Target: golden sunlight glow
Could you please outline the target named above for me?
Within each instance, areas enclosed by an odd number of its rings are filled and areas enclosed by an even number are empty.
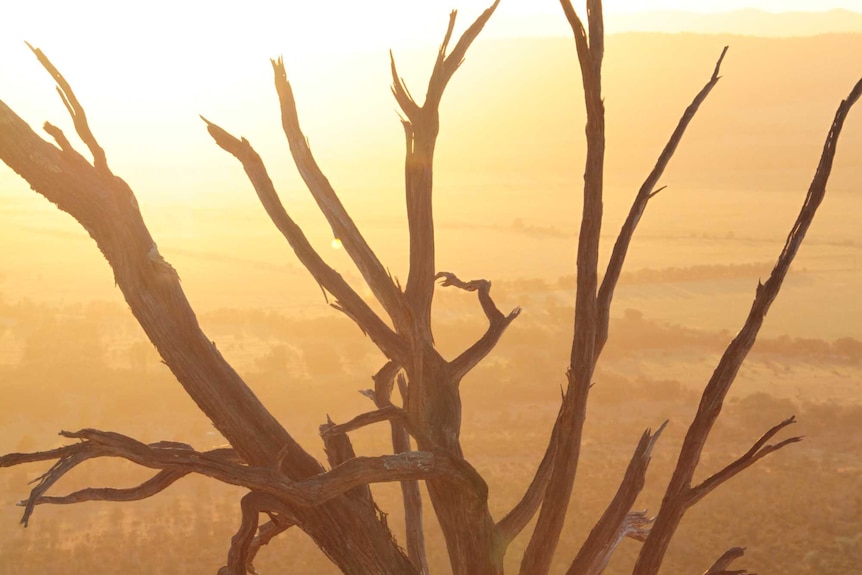
[[[333,238],[331,242],[331,246],[332,248],[337,250],[342,249],[343,246],[341,240],[337,238]]]

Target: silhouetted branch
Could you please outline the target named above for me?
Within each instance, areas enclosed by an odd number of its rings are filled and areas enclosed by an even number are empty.
[[[754,344],[769,308],[779,293],[782,283],[824,197],[839,137],[847,115],[862,93],[862,79],[852,89],[847,99],[840,103],[825,142],[817,169],[803,204],[769,277],[765,283],[758,283],[753,304],[742,328],[726,349],[704,391],[694,419],[689,427],[673,474],[667,489],[654,526],[641,551],[635,566],[634,575],[654,575],[659,569],[670,541],[687,509],[700,498],[693,497],[691,482],[710,432],[721,411],[724,400],[743,362]],[[779,423],[779,429],[792,421]],[[795,438],[784,443],[793,443]]]
[[[261,159],[246,139],[238,139],[217,125],[203,118],[208,131],[218,145],[240,161],[270,218],[289,243],[303,265],[321,286],[336,297],[341,308],[361,327],[386,355],[400,361],[405,361],[405,352],[403,342],[374,312],[343,278],[339,273],[329,266],[324,261],[311,245],[298,225],[288,215],[275,190],[271,180]]]
[[[34,190],[75,218],[96,242],[112,269],[114,278],[132,312],[163,359],[187,392],[245,460],[260,464],[269,460],[286,444],[292,443],[290,467],[297,475],[314,474],[319,468],[317,462],[297,445],[218,352],[210,339],[202,331],[182,289],[176,271],[161,255],[143,220],[132,190],[122,179],[111,174],[102,158],[103,153],[86,129],[86,116],[81,105],[52,65],[48,69],[59,82],[78,129],[91,147],[98,166],[92,166],[73,150],[61,131],[48,124],[47,130],[58,142],[62,150],[42,139],[4,103],[0,101],[0,158],[31,185]],[[45,65],[47,61],[39,50],[34,50]]]
[[[394,405],[390,405],[379,409],[361,414],[342,424],[334,424],[321,426],[321,436],[328,437],[347,433],[375,423],[386,421],[390,421],[404,418],[406,415],[402,409]]]
[[[27,43],[27,45],[42,65],[54,79],[57,84],[56,89],[69,113],[76,131],[81,139],[90,150],[93,156],[94,167],[99,172],[106,175],[112,175],[108,167],[105,153],[92,133],[84,110],[77,99],[71,87],[64,77],[49,60],[41,50]],[[72,149],[63,135],[65,146],[58,139],[58,142],[64,150]],[[51,136],[56,137],[53,132]]]
[[[446,86],[462,62],[468,49],[497,7],[500,0],[496,0],[491,7],[484,11],[461,36],[449,55],[445,55],[453,33],[457,12],[451,12],[445,36],[438,53],[429,81],[424,103],[420,106],[408,91],[405,83],[398,73],[394,57],[390,52],[390,64],[392,79],[392,92],[406,118],[402,120],[406,137],[405,182],[410,252],[408,277],[405,289],[405,295],[412,314],[414,333],[427,342],[432,341],[430,320],[431,304],[434,289],[435,259],[434,231],[432,202],[434,150],[439,129],[439,105]]]
[[[180,470],[166,470],[160,472],[145,482],[133,488],[87,488],[62,496],[40,496],[33,501],[34,505],[47,504],[70,504],[88,501],[112,501],[116,502],[141,500],[155,495],[190,473]],[[27,501],[21,503],[26,505]]]
[[[454,380],[459,380],[491,352],[508,326],[521,312],[521,308],[515,308],[509,314],[504,316],[499,310],[493,301],[490,295],[491,282],[486,280],[473,280],[466,283],[450,272],[439,272],[434,278],[443,280],[441,286],[453,286],[466,291],[477,291],[481,306],[489,322],[489,326],[484,335],[475,343],[453,360],[450,364]]]
[[[425,575],[429,572],[424,535],[422,502],[418,480],[401,481],[402,501],[405,517],[405,532],[408,557],[421,575]],[[403,403],[408,395],[406,378],[394,362],[389,362],[374,375],[375,390],[371,397],[380,410],[392,408],[391,396],[396,376]],[[412,451],[409,434],[406,423],[406,413],[401,409],[399,417],[389,418],[393,453],[406,453]]]
[[[255,572],[252,565],[252,561],[261,544],[259,538],[257,547],[252,549],[258,526],[260,513],[289,513],[284,504],[270,495],[255,492],[251,492],[241,498],[241,526],[232,538],[228,556],[227,565],[219,569],[218,575],[245,575],[249,572]],[[269,529],[267,542],[275,535],[275,531],[282,526],[277,526],[277,529]],[[284,528],[278,532],[282,531],[288,527],[290,523],[286,523]]]
[[[765,445],[768,441],[784,428],[796,422],[795,417],[791,417],[774,426],[763,435],[748,451],[726,467],[711,476],[698,485],[692,488],[690,493],[691,505],[696,503],[720,485],[768,455],[790,444],[800,442],[803,438],[799,436],[786,439],[774,445]]]
[[[84,461],[98,457],[120,457],[142,466],[167,472],[198,473],[229,484],[240,486],[274,496],[285,504],[307,507],[320,505],[356,487],[370,483],[446,477],[455,481],[474,481],[464,474],[464,462],[446,456],[425,452],[415,452],[376,457],[354,457],[330,470],[301,481],[292,481],[276,468],[241,465],[231,451],[220,450],[202,453],[194,451],[190,446],[173,443],[160,443],[147,445],[121,434],[90,429],[86,429],[76,432],[60,432],[64,437],[83,440],[62,453],[58,461],[40,480],[25,503],[25,513],[21,523],[26,523],[37,500],[66,473]],[[18,457],[8,460],[14,464],[26,462],[27,458]],[[28,461],[44,460],[44,454]],[[162,476],[162,481],[173,476]]]
[[[407,329],[409,318],[402,292],[395,284],[360,232],[317,163],[300,126],[292,87],[288,81],[283,59],[272,60],[275,84],[280,104],[283,129],[288,141],[292,157],[301,176],[332,229],[334,236],[340,240],[345,250],[354,262],[370,289],[389,315],[397,329]]]
[[[446,51],[453,32],[457,11],[451,12],[447,31],[438,53],[438,57],[430,79],[424,107],[430,105],[436,109],[448,82],[463,62],[467,51],[499,5],[499,0],[495,0],[491,7],[485,10],[461,36],[450,53],[446,56]]]
[[[498,522],[497,526],[502,538],[506,541],[510,542],[523,530],[533,517],[543,502],[548,481],[552,472],[556,447],[556,427],[552,434],[550,442],[531,482],[518,504]]]
[[[617,546],[628,535],[633,534],[641,536],[645,527],[651,522],[644,513],[631,514],[631,510],[645,483],[646,472],[650,462],[652,450],[667,424],[666,420],[653,435],[650,430],[645,431],[640,440],[631,459],[618,490],[602,516],[593,528],[567,571],[567,575],[598,575],[604,570]]]
[[[247,568],[249,573],[253,575],[261,575],[261,573],[254,568],[253,562],[261,547],[268,545],[273,538],[295,525],[296,524],[285,516],[289,515],[285,513],[274,514],[270,513],[270,516],[274,518],[258,528],[258,533],[252,541],[249,547],[247,558],[248,563]]]
[[[356,457],[356,453],[348,436],[346,431],[336,432],[332,433],[332,430],[338,427],[332,421],[327,414],[327,422],[320,426],[319,431],[324,443],[324,448],[330,467],[334,468]],[[349,496],[366,501],[371,504],[376,506],[370,489],[368,485],[360,485],[345,493]]]
[[[520,566],[520,575],[546,575],[549,571],[567,513],[579,460],[588,397],[595,365],[595,351],[597,328],[598,259],[603,209],[602,203],[605,148],[605,112],[602,97],[603,22],[600,0],[588,0],[589,31],[596,36],[588,40],[582,23],[569,0],[560,1],[574,34],[582,78],[587,121],[585,130],[587,147],[584,175],[583,204],[576,259],[577,273],[575,304],[574,332],[567,375],[568,384],[555,427],[557,447],[541,510]]]
[[[687,129],[702,103],[719,81],[720,66],[729,48],[725,45],[716,63],[712,76],[705,86],[701,89],[687,108],[659,157],[654,167],[641,186],[631,207],[628,215],[619,233],[598,293],[597,307],[598,311],[598,333],[596,339],[596,357],[600,354],[608,337],[610,309],[615,289],[619,279],[632,238],[649,201],[662,189],[654,189],[673,156]]]
[[[714,563],[703,575],[757,575],[744,570],[729,570],[730,564],[744,555],[745,548],[739,547],[733,547],[720,556]]]

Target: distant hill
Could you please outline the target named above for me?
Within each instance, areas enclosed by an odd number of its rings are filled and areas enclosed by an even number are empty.
[[[767,37],[807,36],[830,33],[862,33],[862,14],[848,10],[838,9],[821,12],[800,12],[772,13],[754,9],[746,9],[729,12],[705,14],[680,11],[658,11],[617,16],[609,20],[609,32],[633,31],[682,32],[705,34],[728,34]]]
[[[676,33],[727,34],[764,37],[795,37],[828,34],[862,33],[862,13],[841,9],[818,12],[797,12],[775,13],[752,9],[745,9],[718,13],[703,13],[667,10],[663,11],[649,11],[626,14],[610,14],[606,16],[606,31],[611,34],[627,32],[655,32]],[[562,19],[552,16],[535,16],[512,19],[499,27],[500,34],[515,35],[523,37],[548,36],[567,36],[571,33]],[[495,26],[491,25],[488,31],[493,35]]]
[[[828,35],[799,38],[758,38],[717,35],[631,33],[609,36],[606,46],[604,90],[607,114],[607,185],[632,191],[647,174],[687,105],[708,79],[723,45],[730,45],[719,84],[698,113],[662,182],[676,189],[785,191],[798,194],[807,188],[836,107],[862,75],[862,35]],[[512,194],[532,206],[541,200],[526,190],[576,184],[583,170],[583,102],[573,41],[562,38],[492,40],[478,45],[447,93],[438,155],[441,167],[457,172],[458,181],[501,178]],[[843,135],[831,190],[858,190],[862,175],[862,115],[855,109]],[[501,199],[505,188],[497,188]]]

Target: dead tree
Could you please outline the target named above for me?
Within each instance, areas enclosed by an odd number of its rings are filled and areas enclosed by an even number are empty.
[[[240,502],[242,522],[231,542],[221,575],[245,574],[259,548],[290,527],[304,530],[342,571],[351,575],[427,573],[418,481],[426,485],[454,573],[461,575],[501,575],[508,544],[539,514],[520,567],[521,575],[545,575],[556,552],[578,465],[591,379],[607,338],[612,299],[632,237],[664,171],[692,118],[717,82],[725,47],[704,87],[695,96],[637,194],[603,274],[599,274],[598,256],[602,211],[605,124],[602,91],[603,21],[601,0],[588,0],[586,26],[568,0],[561,1],[574,35],[587,111],[583,208],[577,254],[574,332],[565,392],[544,456],[520,502],[501,519],[489,512],[487,484],[465,457],[460,444],[461,413],[460,382],[493,348],[520,310],[502,313],[491,297],[489,280],[466,281],[436,266],[432,210],[433,166],[441,97],[469,48],[498,5],[496,1],[452,45],[456,12],[452,13],[421,104],[411,94],[391,59],[392,91],[403,115],[406,150],[405,181],[409,236],[409,273],[403,289],[368,245],[315,160],[300,127],[293,94],[281,60],[272,62],[284,130],[297,168],[332,229],[386,314],[381,318],[314,249],[283,206],[262,161],[249,142],[204,119],[214,142],[240,161],[265,210],[308,271],[333,300],[332,305],[355,321],[386,357],[368,393],[375,407],[340,425],[328,422],[320,429],[328,460],[328,470],[297,443],[224,359],[200,327],[171,265],[163,259],[143,220],[132,190],[111,168],[68,82],[38,48],[32,50],[52,78],[93,161],[76,152],[61,130],[47,122],[43,127],[56,143],[45,141],[0,101],[0,157],[39,193],[75,218],[93,238],[114,272],[115,280],[136,319],[185,390],[232,446],[202,453],[183,443],[163,442],[148,445],[116,433],[87,429],[62,434],[78,442],[50,451],[2,456],[0,468],[35,461],[55,461],[23,504],[25,526],[37,505],[99,500],[124,501],[152,497],[188,473],[196,473],[249,490]],[[692,482],[699,459],[728,392],[824,196],[839,136],[848,112],[862,92],[862,80],[838,107],[807,196],[768,279],[757,285],[751,311],[707,383],[656,517],[632,510],[663,425],[642,434],[616,493],[569,565],[568,574],[599,574],[625,536],[644,542],[634,572],[638,575],[657,574],[669,543],[686,511],[724,482],[762,458],[801,438],[768,442],[795,421],[792,417],[770,428],[746,453],[697,485]],[[431,304],[437,280],[444,286],[476,292],[489,324],[483,336],[453,359],[444,359],[435,347],[431,327]],[[48,495],[57,482],[80,462],[101,457],[119,457],[154,470],[150,480],[132,489],[91,488],[64,495]],[[372,482],[401,482],[406,521],[406,554],[390,533],[368,487]],[[356,456],[348,436],[352,429],[387,422],[391,432],[393,454]],[[743,551],[735,547],[716,561],[706,572],[722,573]],[[271,519],[259,525],[261,512]],[[397,382],[400,402],[392,396]]]

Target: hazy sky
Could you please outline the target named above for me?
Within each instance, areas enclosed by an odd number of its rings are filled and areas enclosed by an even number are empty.
[[[170,128],[175,133],[200,132],[199,112],[229,123],[234,112],[246,127],[248,118],[262,109],[245,95],[270,89],[269,58],[283,54],[290,77],[303,87],[311,86],[310,75],[329,77],[328,92],[340,90],[348,83],[342,70],[337,76],[328,65],[349,60],[344,54],[359,51],[376,51],[384,77],[372,79],[386,98],[387,48],[405,63],[410,49],[421,45],[430,59],[445,30],[450,9],[460,10],[456,35],[490,4],[490,0],[338,0],[334,2],[247,0],[240,5],[194,0],[149,0],[145,2],[122,2],[98,0],[35,0],[8,3],[0,20],[0,97],[35,127],[47,119],[61,123],[66,115],[50,80],[24,45],[25,40],[44,50],[72,83],[105,138],[114,131],[140,137],[172,122],[186,122],[186,128]],[[610,31],[614,15],[653,9],[678,9],[711,11],[753,7],[768,10],[823,10],[840,7],[862,11],[862,0],[607,0],[605,7]],[[482,36],[486,38],[516,35],[549,34],[569,36],[571,32],[556,0],[503,0]],[[119,140],[106,143],[120,156]],[[411,72],[406,62],[401,70],[412,80]],[[583,0],[575,3],[583,11]]]

